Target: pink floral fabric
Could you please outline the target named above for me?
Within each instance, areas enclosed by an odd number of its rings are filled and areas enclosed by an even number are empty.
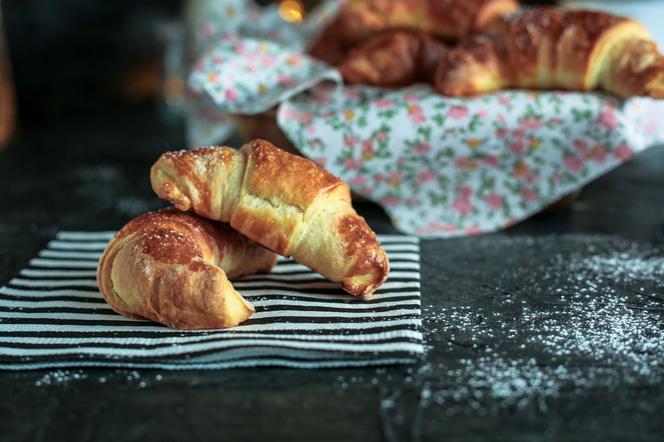
[[[189,2],[185,15],[190,46],[188,50],[188,105],[187,113],[188,139],[191,146],[215,144],[227,138],[235,128],[233,114],[255,114],[274,107],[290,96],[325,80],[341,81],[338,72],[326,65],[303,54],[304,49],[335,16],[343,4],[342,0],[327,0],[308,14],[306,22],[299,26],[284,22],[280,17],[276,5],[260,7],[250,0],[201,0],[196,2]]]
[[[290,97],[315,85],[326,80],[330,80],[338,84],[341,80],[338,72],[327,65],[303,54],[298,50],[268,40],[238,37],[233,35],[224,35],[217,40],[215,45],[203,54],[196,63],[189,78],[189,85],[195,93],[208,95],[224,112],[231,113],[256,114],[271,108]]]
[[[322,86],[283,102],[279,108],[278,123],[299,150],[348,182],[354,191],[382,205],[398,228],[405,232],[427,237],[449,237],[494,231],[520,221],[617,166],[648,146],[664,142],[664,125],[656,123],[652,116],[664,114],[664,101],[636,99],[625,102],[604,95],[583,93],[510,91],[470,98],[442,97],[423,84],[403,89],[387,90],[358,86],[345,88],[342,99],[336,99],[332,89]]]

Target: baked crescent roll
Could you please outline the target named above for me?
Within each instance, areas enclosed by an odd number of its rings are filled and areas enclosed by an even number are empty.
[[[587,91],[601,89],[621,97],[642,96],[664,98],[664,59],[644,27],[634,20],[601,12],[541,7],[521,10],[496,19],[486,34],[473,37],[442,55],[436,70],[434,85],[441,94],[455,96],[475,94],[507,88],[557,89]]]
[[[255,310],[233,287],[228,279],[252,273],[269,271],[276,263],[276,255],[242,236],[226,225],[209,221],[173,208],[143,214],[132,220],[115,235],[102,255],[97,272],[97,279],[102,294],[113,310],[125,316],[148,319],[177,329],[210,329],[232,327],[247,319]]]
[[[343,41],[355,43],[379,31],[390,29],[409,29],[427,32],[444,39],[456,41],[474,33],[483,31],[497,16],[516,10],[519,5],[517,0],[356,0],[345,3],[338,19],[342,25],[340,30]]]
[[[340,282],[345,290],[356,296],[367,297],[386,280],[389,269],[388,260],[373,231],[352,207],[349,188],[345,182],[317,166],[309,160],[280,150],[267,141],[255,140],[243,146],[241,150],[224,147],[199,148],[189,151],[169,152],[162,155],[151,169],[152,187],[159,197],[172,203],[180,210],[191,210],[204,217],[227,222],[242,234],[281,255],[289,256],[334,282]]]
[[[351,84],[365,84],[382,87],[397,87],[406,86],[419,81],[423,82],[432,83],[438,61],[447,49],[446,45],[425,33],[408,31],[389,31],[369,38],[349,52],[340,63],[339,68],[346,83]]]
[[[503,14],[516,10],[519,5],[517,0],[352,0],[345,3],[336,19],[326,28],[309,50],[310,54],[331,64],[337,64],[347,49],[380,32],[390,30],[409,30],[427,33],[450,42],[455,42],[472,34],[484,31],[495,18]]]

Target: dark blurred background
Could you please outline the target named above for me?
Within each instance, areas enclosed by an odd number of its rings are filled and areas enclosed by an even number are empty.
[[[0,3],[16,96],[17,135],[36,126],[56,124],[64,119],[103,114],[124,107],[151,106],[155,104],[163,67],[164,25],[179,20],[184,7],[183,0],[88,1],[84,0],[5,0]],[[316,1],[304,1],[305,7],[311,7]],[[264,0],[256,3],[265,4],[271,2]]]
[[[160,46],[158,31],[159,24],[179,16],[182,2],[178,0],[94,1],[70,0],[7,0],[1,3],[7,44],[9,51],[16,96],[19,131],[83,114],[102,113],[119,106],[146,105],[155,94],[155,78],[160,72]]]

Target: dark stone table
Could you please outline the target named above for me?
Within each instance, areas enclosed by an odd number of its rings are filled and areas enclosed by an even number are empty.
[[[170,372],[153,370],[86,369],[0,372],[0,440],[30,440],[364,440],[661,440],[664,436],[664,312],[664,148],[653,148],[587,187],[571,209],[541,214],[502,233],[461,239],[422,242],[422,291],[424,330],[428,351],[421,362],[412,366],[321,370],[257,369]],[[183,146],[183,127],[165,125],[149,110],[128,110],[28,131],[0,156],[0,284],[5,283],[61,229],[117,229],[133,215],[161,205],[149,189],[148,168],[162,150]],[[379,232],[394,232],[384,213],[375,206],[362,205],[358,208]]]

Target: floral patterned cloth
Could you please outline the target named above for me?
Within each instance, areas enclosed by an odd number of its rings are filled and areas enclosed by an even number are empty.
[[[302,54],[297,50],[287,50],[283,45],[266,40],[246,38],[228,35],[218,39],[214,49],[208,52],[197,63],[189,79],[189,83],[194,92],[207,94],[216,104],[223,104],[223,111],[231,113],[256,114],[269,109],[297,94],[325,80],[331,80],[339,84],[342,80],[337,70]]]
[[[664,101],[641,98],[624,101],[596,93],[506,91],[470,98],[441,97],[424,84],[396,90],[388,90],[363,86],[342,87],[339,72],[301,53],[302,44],[289,44],[225,34],[197,61],[190,79],[191,87],[198,95],[212,100],[220,116],[229,113],[254,114],[278,106],[277,119],[279,126],[301,152],[348,182],[355,192],[382,205],[400,230],[426,237],[448,237],[493,231],[522,220],[622,163],[635,153],[655,144],[664,142],[664,124],[658,116],[664,114]],[[215,116],[198,128],[212,127]]]
[[[189,67],[187,123],[189,145],[194,146],[216,144],[227,138],[235,129],[232,114],[256,114],[272,108],[292,95],[325,80],[341,83],[339,73],[326,65],[302,54],[306,42],[313,40],[329,21],[333,19],[343,2],[339,0],[327,1],[307,16],[307,21],[300,26],[285,23],[280,17],[276,5],[260,8],[249,0],[200,0],[189,3],[185,15],[187,21],[189,48]]]
[[[347,87],[344,92],[343,108],[339,109],[324,87],[284,102],[279,108],[278,124],[304,154],[349,182],[354,191],[381,204],[399,229],[423,236],[447,237],[492,231],[520,221],[620,164],[652,143],[664,142],[664,125],[656,123],[656,115],[664,113],[664,102],[637,98],[626,103],[607,96],[580,93],[508,91],[471,98],[440,97],[427,86],[416,85],[402,90],[387,90],[364,87]]]

